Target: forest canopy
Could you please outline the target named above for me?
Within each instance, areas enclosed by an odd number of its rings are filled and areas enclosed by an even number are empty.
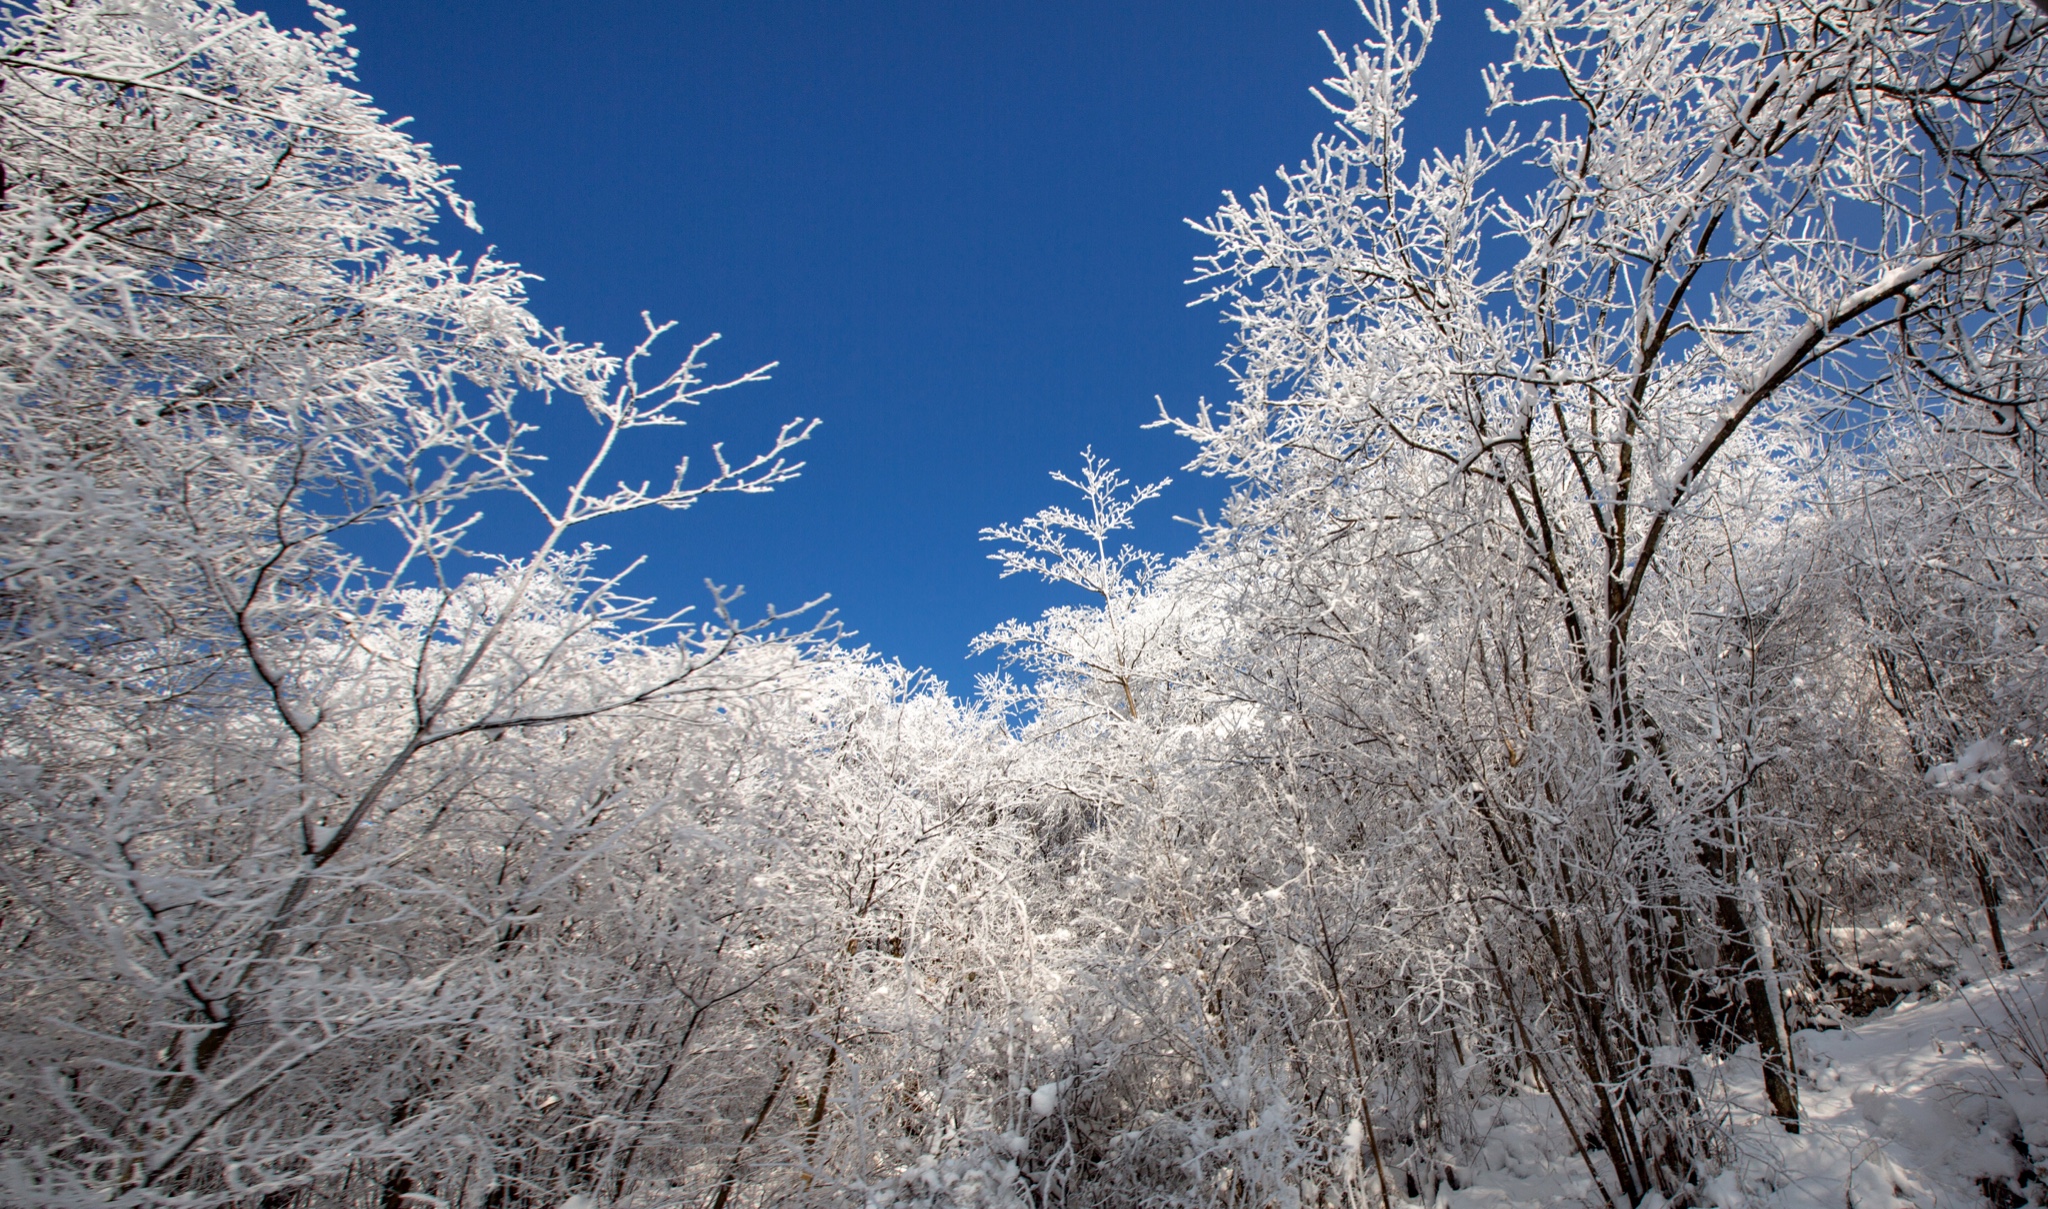
[[[2048,19],[2030,5],[1912,0],[1532,0],[1504,12],[1487,122],[1452,151],[1413,152],[1403,130],[1440,13],[1426,0],[1364,0],[1321,91],[1335,123],[1278,182],[1207,217],[1199,286],[1230,323],[1233,398],[1159,418],[1230,497],[1191,554],[1165,559],[1124,540],[1157,491],[1090,453],[1055,477],[1066,501],[985,531],[1000,569],[1080,588],[1083,600],[984,634],[1008,670],[964,696],[840,638],[820,609],[754,611],[723,587],[694,610],[633,595],[632,562],[585,540],[591,521],[787,484],[815,420],[794,417],[758,448],[674,458],[675,427],[742,405],[764,369],[717,375],[657,317],[624,356],[543,325],[516,263],[437,251],[429,233],[473,214],[431,152],[357,90],[341,10],[316,1],[311,33],[211,0],[17,0],[0,10],[0,861],[0,1202],[77,1209],[596,1209],[600,1206],[1426,1206],[1472,1192],[1618,1208],[1784,1204],[1837,1138],[1835,1056],[1874,1011],[1962,1004],[1975,1030],[1924,1096],[1997,1152],[1912,1175],[1878,1132],[1815,1204],[2040,1203],[2030,1145],[2048,1144],[2048,1006],[2033,998],[2048,899],[2047,734]],[[533,549],[484,549],[479,514],[538,517]],[[614,483],[613,462],[653,450],[675,459],[666,483]],[[572,426],[592,453],[576,472],[538,471]]]

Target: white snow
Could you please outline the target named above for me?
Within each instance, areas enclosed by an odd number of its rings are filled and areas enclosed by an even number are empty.
[[[1057,1083],[1046,1083],[1036,1088],[1032,1093],[1030,1099],[1030,1108],[1035,1117],[1048,1117],[1056,1110],[1058,1103],[1059,1087]]]
[[[2031,1170],[2033,1154],[2048,1155],[2048,1085],[2036,1060],[2048,1035],[2048,960],[2032,953],[2021,970],[1972,979],[1961,989],[1936,986],[1839,1029],[1803,1030],[1795,1036],[1803,1114],[1800,1133],[1788,1134],[1768,1114],[1753,1048],[1699,1073],[1726,1108],[1731,1155],[1722,1172],[1706,1182],[1697,1203],[1706,1209],[1978,1209],[1996,1185],[2005,1205],[2043,1202],[2044,1189]],[[1542,1092],[1528,1088],[1479,1114],[1485,1140],[1472,1167],[1457,1170],[1463,1189],[1439,1189],[1435,1201],[1446,1209],[1494,1209],[1604,1203]],[[1658,1209],[1662,1198],[1652,1195],[1644,1206]]]

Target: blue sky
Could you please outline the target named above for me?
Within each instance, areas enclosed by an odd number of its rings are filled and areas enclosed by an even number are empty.
[[[1330,119],[1307,90],[1329,72],[1319,29],[1347,47],[1361,26],[1350,0],[1183,0],[1177,3],[653,3],[646,0],[360,0],[349,7],[364,89],[454,165],[492,245],[546,279],[533,292],[542,319],[621,352],[636,337],[641,309],[678,322],[673,354],[699,334],[722,331],[712,368],[734,372],[776,359],[775,381],[723,396],[685,436],[692,449],[716,437],[743,451],[792,414],[823,416],[803,478],[770,496],[719,499],[685,514],[645,513],[593,534],[620,553],[649,556],[636,587],[677,604],[701,599],[703,578],[746,585],[753,606],[826,594],[860,640],[968,690],[972,635],[1064,599],[1054,590],[998,577],[976,532],[1059,499],[1048,474],[1091,444],[1139,478],[1176,477],[1138,535],[1139,543],[1177,553],[1193,536],[1171,518],[1215,506],[1223,485],[1178,471],[1189,450],[1168,432],[1143,430],[1161,396],[1177,412],[1229,394],[1218,362],[1229,333],[1185,281],[1205,242],[1181,220],[1210,214],[1225,188],[1247,193],[1302,156]],[[1452,2],[1435,48],[1410,146],[1453,145],[1481,115],[1480,56],[1496,49],[1478,5]]]

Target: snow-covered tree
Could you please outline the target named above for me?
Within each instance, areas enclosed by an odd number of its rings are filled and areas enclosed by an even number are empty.
[[[1039,1205],[1377,1205],[1434,1200],[1512,1102],[1617,1209],[1706,1191],[1733,1154],[1727,1057],[1755,1045],[1766,1119],[1801,1125],[1792,1029],[1840,1013],[1837,926],[1927,907],[2008,961],[2016,895],[2047,892],[2040,408],[2047,21],[2029,7],[1894,0],[1818,8],[1769,0],[1534,0],[1501,17],[1492,124],[1454,151],[1410,156],[1403,123],[1439,15],[1423,0],[1365,0],[1365,37],[1323,91],[1340,124],[1272,194],[1226,201],[1202,275],[1235,327],[1236,399],[1173,424],[1235,492],[1197,551],[1168,561],[1122,541],[1164,484],[1134,485],[1092,451],[1060,482],[1082,498],[985,531],[1000,565],[1085,594],[979,640],[1010,662],[976,700],[714,588],[707,617],[655,607],[577,533],[586,521],[784,483],[810,423],[794,420],[757,456],[680,459],[667,485],[606,485],[607,465],[720,390],[693,347],[672,374],[649,376],[663,325],[623,358],[542,327],[513,264],[434,253],[435,223],[473,220],[431,155],[355,93],[338,9],[301,34],[210,0],[33,0],[0,17],[0,868],[0,1187],[9,1203],[147,1206]],[[530,419],[544,399],[580,403],[588,460],[541,474]],[[506,558],[475,548],[483,506],[539,518],[536,547]]]
[[[1617,1205],[1684,1191],[1721,1157],[1718,1119],[1688,1053],[1757,1042],[1773,1111],[1791,1129],[1800,1121],[1785,1012],[1789,865],[1804,861],[1801,768],[1841,749],[1847,718],[1875,700],[1867,649],[1844,609],[1843,509],[1885,481],[1887,451],[1921,440],[1928,426],[2006,440],[2026,429],[2039,368],[2043,23],[2032,9],[1926,3],[1804,6],[1579,0],[1529,3],[1498,21],[1513,50],[1487,77],[1499,123],[1450,152],[1410,157],[1402,124],[1438,14],[1427,4],[1365,3],[1368,36],[1325,87],[1341,126],[1271,195],[1232,201],[1203,228],[1219,242],[1206,276],[1237,328],[1238,399],[1179,423],[1202,469],[1242,484],[1207,549],[1153,579],[1185,615],[1228,616],[1182,683],[1264,719],[1200,761],[1258,773],[1208,800],[1304,821],[1242,833],[1207,909],[1272,889],[1306,920],[1331,909],[1355,949],[1300,928],[1223,927],[1261,960],[1213,983],[1277,1006],[1289,944],[1330,990],[1274,1017],[1368,1036],[1355,1063],[1331,1040],[1330,1068],[1351,1067],[1347,1097],[1314,1096],[1331,1146],[1383,1096],[1400,1106],[1390,1136],[1419,1179],[1454,1137],[1457,1084],[1527,1070],[1548,1088],[1592,1178]],[[1276,1089],[1304,1069],[1300,1034],[1273,1049]],[[1876,766],[1898,749],[1882,728],[1852,744]],[[1978,767],[1961,734],[1941,767],[1961,779]],[[1396,951],[1374,928],[1421,947],[1384,970],[1374,957]],[[1438,1083],[1435,1046],[1463,1073]]]
[[[618,444],[673,427],[710,392],[694,349],[673,374],[642,380],[654,336],[624,360],[549,332],[527,311],[517,267],[427,251],[432,224],[471,215],[429,153],[353,91],[339,10],[315,5],[324,32],[293,33],[219,3],[52,3],[11,7],[0,24],[0,308],[0,572],[5,572],[0,877],[6,908],[6,1197],[25,1204],[279,1204],[336,1187],[376,1187],[390,1204],[430,1182],[508,1206],[619,1187],[650,1123],[689,1116],[666,1088],[719,1005],[778,977],[817,930],[796,916],[737,946],[734,919],[768,907],[747,870],[771,840],[692,834],[683,818],[720,798],[729,751],[655,738],[668,726],[736,734],[728,706],[794,674],[805,644],[733,618],[721,593],[704,623],[629,597],[571,536],[583,522],[643,507],[685,508],[711,492],[768,490],[797,472],[787,453],[810,429],[796,420],[759,456],[677,469],[668,487],[603,487],[601,473]],[[538,485],[526,409],[552,395],[576,399],[595,423],[594,454],[563,487]],[[484,496],[539,511],[546,536],[532,553],[493,565],[463,544]],[[676,1084],[715,1102],[724,1072]]]

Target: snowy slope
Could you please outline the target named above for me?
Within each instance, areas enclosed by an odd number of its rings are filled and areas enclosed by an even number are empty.
[[[2033,1155],[2048,1157],[2048,1095],[2040,1062],[2048,1053],[2048,963],[2034,955],[2020,971],[1973,979],[1959,990],[1939,984],[1839,1029],[1803,1030],[1795,1040],[1805,1118],[1799,1135],[1787,1135],[1767,1114],[1753,1051],[1701,1072],[1727,1108],[1731,1157],[1726,1170],[1703,1189],[1702,1205],[1734,1209],[1946,1209],[2043,1203],[2045,1190],[2033,1173]],[[1480,1124],[1490,1132],[1473,1168],[1460,1170],[1462,1189],[1441,1188],[1434,1199],[1447,1209],[1509,1209],[1602,1201],[1546,1098],[1531,1090],[1487,1111]]]

